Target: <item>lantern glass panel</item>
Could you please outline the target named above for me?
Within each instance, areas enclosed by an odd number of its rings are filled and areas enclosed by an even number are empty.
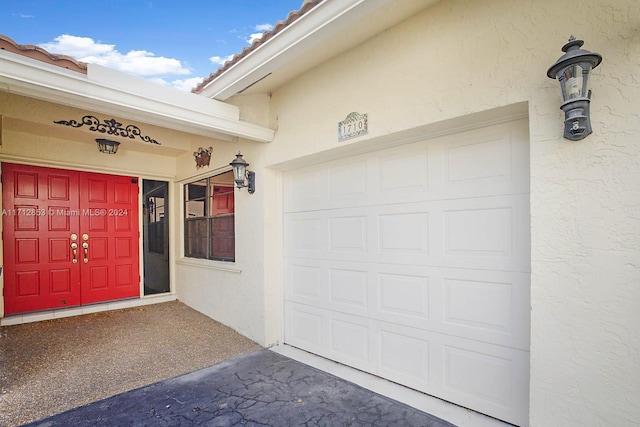
[[[561,81],[564,100],[567,101],[576,98],[586,97],[588,92],[587,84],[588,74],[591,68],[591,64],[587,63],[580,63],[576,64],[572,64],[563,70]]]
[[[234,182],[235,180],[237,186],[240,187],[244,184],[244,182],[246,175],[246,167],[247,166],[239,164],[241,165],[234,165],[233,169],[234,177]]]

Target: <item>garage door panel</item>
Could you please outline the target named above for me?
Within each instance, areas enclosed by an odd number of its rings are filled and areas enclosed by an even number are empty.
[[[284,216],[285,342],[331,359],[516,424],[528,423],[528,385],[530,332],[530,238],[528,133],[526,119],[457,134],[419,141],[291,171],[285,174],[285,212]]]
[[[328,332],[329,346],[329,354],[326,356],[334,360],[342,360],[347,364],[356,368],[371,372],[374,368],[375,353],[372,352],[373,342],[371,335],[370,325],[368,320],[359,316],[353,316],[342,313],[331,313],[329,317],[329,328]]]
[[[454,401],[471,408],[484,408],[482,412],[496,415],[500,419],[519,425],[526,425],[528,421],[528,388],[522,387],[523,382],[528,384],[528,352],[521,351],[498,346],[493,346],[470,340],[452,340],[442,347],[443,360],[442,373],[442,394],[445,399]]]
[[[398,253],[403,254],[412,253],[427,256],[429,251],[429,213],[425,211],[421,212],[412,212],[389,214],[381,214],[377,216],[377,222],[378,246],[380,254]]]
[[[530,235],[529,230],[528,195],[509,196],[445,201],[437,215],[441,220],[440,227],[436,228],[442,232],[440,252],[443,256],[442,265],[450,267],[485,269],[507,271],[530,271]]]
[[[351,159],[343,160],[333,166],[329,167],[326,175],[329,183],[329,190],[328,194],[330,202],[336,202],[340,204],[347,202],[353,203],[363,202],[367,199],[369,192],[369,174],[371,169],[367,164],[368,158]]]
[[[285,212],[310,210],[318,206],[322,206],[328,202],[328,183],[326,171],[321,167],[316,166],[302,170],[299,170],[294,173],[288,175],[284,180],[284,208]]]
[[[465,137],[448,137],[443,140],[444,155],[442,159],[444,166],[445,183],[449,187],[461,185],[477,185],[481,183],[494,186],[504,182],[511,182],[513,173],[512,152],[512,141],[508,130],[495,129],[494,131],[483,134],[469,135]]]
[[[302,213],[289,215],[285,224],[285,256],[293,257],[316,258],[327,252],[328,238],[328,219],[325,213],[321,212],[317,213]]]
[[[405,271],[394,272],[383,269],[377,273],[377,288],[374,297],[377,303],[372,309],[370,316],[391,322],[398,322],[412,326],[426,328],[431,314],[430,305],[432,286],[429,275],[425,273],[421,274],[409,274]]]
[[[368,306],[368,271],[354,268],[329,268],[329,289],[330,293],[329,298],[331,303],[338,305],[347,305],[353,310],[367,310]]]
[[[523,379],[529,353],[518,350],[424,330],[359,317],[291,303],[287,303],[286,310],[295,326],[288,333],[285,339],[290,344],[363,370],[458,403],[464,406],[491,408],[489,412],[500,415],[506,420],[515,420],[511,409],[526,391],[516,389]]]
[[[479,270],[381,265],[373,265],[370,270],[374,285],[371,289],[369,317],[390,324],[420,329],[525,350],[529,350],[529,274]]]
[[[487,196],[523,193],[529,193],[529,171],[528,152],[529,148],[526,121],[521,121],[496,125],[466,133],[451,135],[439,139],[435,142],[442,155],[437,157],[441,163],[441,177],[442,188],[447,194],[462,198],[476,195]]]
[[[429,149],[422,144],[413,144],[407,147],[398,147],[387,150],[383,153],[376,153],[370,156],[379,163],[370,165],[378,170],[377,181],[377,196],[380,202],[385,200],[392,201],[402,197],[405,201],[407,197],[416,196],[418,200],[422,200],[429,190],[429,173],[431,169],[429,165]]]
[[[497,272],[479,270],[445,269],[439,283],[443,297],[442,305],[439,309],[438,317],[443,323],[437,327],[442,333],[528,351],[530,345],[528,332],[530,328],[529,317],[529,275],[521,273]]]
[[[284,211],[289,212],[424,201],[433,201],[455,198],[484,197],[514,194],[527,194],[529,190],[529,170],[526,120],[518,123],[499,124],[481,130],[415,142],[333,162],[292,171],[286,174]]]
[[[379,357],[379,374],[384,377],[417,389],[423,390],[429,387],[430,377],[430,341],[423,337],[417,338],[403,333],[381,328],[378,333]]]
[[[483,270],[447,269],[428,267],[404,266],[310,260],[291,260],[286,268],[286,301],[317,307],[327,311],[366,317],[390,324],[426,330],[524,350],[529,349],[529,276],[523,273],[497,272]]]
[[[314,265],[303,265],[289,264],[286,274],[289,275],[286,292],[296,298],[317,300],[321,299],[322,283],[326,283],[326,280],[322,280],[321,276],[323,272],[320,266]]]
[[[285,227],[286,241],[285,254],[289,257],[378,262],[411,265],[438,266],[509,271],[530,271],[528,195],[509,196],[387,205],[368,208],[350,208],[289,214]]]
[[[510,422],[523,425],[527,423],[527,415],[528,389],[520,385],[528,382],[528,352],[450,335],[376,321],[372,321],[371,328],[376,337],[377,366],[369,372],[470,408],[485,408],[483,413],[490,413]]]
[[[513,411],[522,410],[520,402],[526,397],[526,390],[519,390],[519,384],[526,379],[528,356],[527,352],[454,336],[359,317],[296,304],[288,303],[287,308],[297,325],[286,338],[287,342],[333,360],[338,360],[349,365],[468,407],[482,407],[508,421],[521,422]]]
[[[326,260],[300,260],[291,260],[286,267],[284,273],[287,278],[286,289],[286,301],[312,306],[332,311],[367,317],[370,309],[372,273],[371,268],[367,264],[346,262],[337,263]],[[292,282],[299,279],[306,282]]]
[[[368,243],[367,239],[368,229],[368,220],[367,215],[355,215],[351,216],[329,216],[329,249],[331,253],[340,252],[357,252],[362,253],[368,250]]]
[[[285,338],[286,342],[292,345],[323,356],[328,357],[328,353],[326,350],[328,344],[327,333],[327,326],[328,320],[326,316],[327,312],[315,307],[288,302],[286,306],[285,316],[287,324],[290,325],[285,332]]]

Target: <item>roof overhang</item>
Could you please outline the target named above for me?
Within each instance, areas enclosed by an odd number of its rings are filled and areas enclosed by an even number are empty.
[[[170,88],[97,65],[89,63],[87,75],[72,71],[4,50],[0,50],[0,90],[63,105],[121,117],[166,128],[217,139],[231,141],[239,138],[262,142],[271,142],[275,133],[272,129],[240,120],[238,107],[204,97]]]
[[[214,79],[200,91],[201,95],[223,101],[239,93],[266,93],[327,60],[358,45],[440,0],[325,0],[303,15]]]

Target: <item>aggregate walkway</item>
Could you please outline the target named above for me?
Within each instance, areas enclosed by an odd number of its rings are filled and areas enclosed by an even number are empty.
[[[12,326],[0,326],[0,427],[15,426],[36,420],[124,392],[220,363],[231,358],[259,350],[260,346],[223,325],[177,301],[140,307]]]
[[[358,386],[269,350],[259,350],[207,368],[131,391],[30,424],[43,427],[96,425],[103,426],[397,426],[453,427],[453,425],[430,415],[362,388]]]

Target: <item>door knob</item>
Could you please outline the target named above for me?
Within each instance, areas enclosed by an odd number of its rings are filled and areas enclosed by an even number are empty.
[[[83,261],[85,264],[88,263],[88,248],[89,246],[87,242],[86,241],[82,243],[82,245],[84,252],[84,259]]]
[[[72,259],[72,263],[75,264],[78,262],[77,257],[77,249],[78,247],[77,243],[73,242],[71,244],[72,254],[73,258]]]

